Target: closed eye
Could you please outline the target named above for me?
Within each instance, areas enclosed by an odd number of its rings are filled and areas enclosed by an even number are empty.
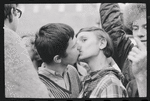
[[[133,24],[132,29],[136,31],[137,29],[138,31],[139,27],[135,25],[134,26]]]
[[[84,42],[88,39],[82,39],[82,42]]]

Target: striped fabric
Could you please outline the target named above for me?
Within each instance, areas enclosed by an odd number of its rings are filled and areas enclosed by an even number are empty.
[[[47,88],[49,91],[49,95],[50,97],[59,98],[70,98],[70,96],[71,92],[61,87],[51,80],[45,76],[40,74],[39,73],[39,77],[43,83],[47,86]]]
[[[116,98],[123,97],[127,97],[127,93],[123,85],[122,85],[120,80],[118,79],[117,78],[115,75],[109,74],[110,75],[106,75],[101,81],[101,82],[98,83],[97,86],[91,94],[90,97],[93,98],[93,97],[98,98]]]
[[[83,84],[83,88],[80,94],[79,93],[79,98],[113,98],[128,97],[128,96],[127,92],[121,81],[122,76],[121,76],[122,74],[116,70],[114,69],[103,69],[105,70],[101,70],[97,72],[96,71],[93,75],[92,73],[84,79]]]

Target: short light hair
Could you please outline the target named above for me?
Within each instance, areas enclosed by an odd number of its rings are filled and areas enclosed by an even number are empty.
[[[107,44],[105,48],[103,50],[104,54],[107,58],[112,56],[114,52],[114,50],[111,38],[109,37],[108,33],[106,33],[103,29],[95,27],[86,27],[88,28],[83,28],[79,30],[80,31],[76,34],[76,38],[79,34],[79,33],[84,32],[92,32],[96,35],[97,35],[98,38],[105,38],[107,40]]]
[[[142,17],[145,17],[146,19],[146,4],[144,3],[130,3],[126,6],[125,7],[125,8],[123,12],[124,25],[131,30],[132,30],[132,25],[134,21]]]

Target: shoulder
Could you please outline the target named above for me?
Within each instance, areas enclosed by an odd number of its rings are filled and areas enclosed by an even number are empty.
[[[71,65],[68,65],[67,68],[69,70],[67,70],[70,75],[70,73],[73,74],[78,74],[78,73],[75,67]]]
[[[68,65],[68,68],[67,66],[68,70],[67,71],[71,80],[73,81],[77,80],[79,83],[81,81],[81,77],[80,77],[78,72],[77,72],[76,68],[71,65]]]
[[[106,89],[113,86],[116,87],[123,87],[121,88],[125,89],[120,80],[113,74],[109,74],[105,76],[99,81],[98,85],[97,83],[97,88],[100,89],[101,93],[104,89]]]
[[[99,80],[99,82],[93,91],[91,95],[93,98],[94,96],[98,98],[113,97],[122,97],[127,95],[126,91],[124,87],[121,83],[121,82],[116,76],[112,74],[107,74],[109,75],[104,76],[100,82]]]

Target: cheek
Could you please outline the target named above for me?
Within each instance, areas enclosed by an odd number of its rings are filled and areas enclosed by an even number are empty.
[[[76,62],[78,57],[79,53],[77,49],[73,49],[67,52],[67,54],[68,54],[65,60],[71,63],[74,62],[72,63]]]
[[[87,54],[96,54],[98,50],[98,44],[95,43],[97,42],[92,42],[92,41],[84,45],[83,46],[83,52]]]
[[[135,30],[131,31],[133,32],[133,36],[137,36],[137,31],[133,31]]]
[[[143,30],[142,31],[145,36],[147,36],[147,30],[143,28]]]

